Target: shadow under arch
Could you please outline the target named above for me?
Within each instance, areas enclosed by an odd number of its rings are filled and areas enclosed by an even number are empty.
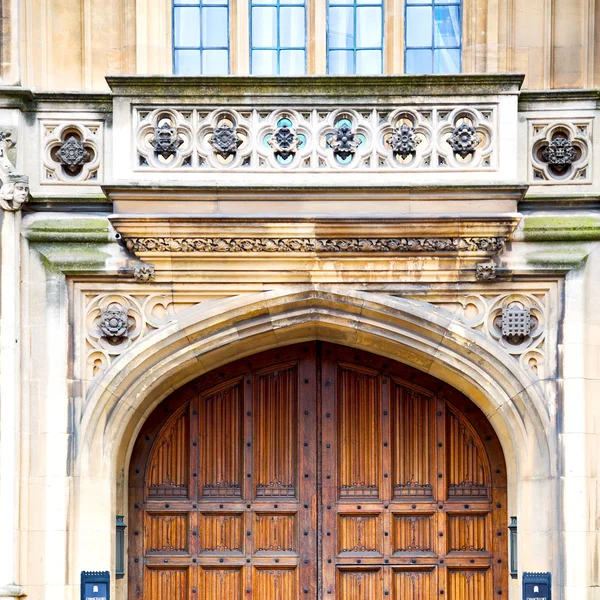
[[[521,503],[519,497],[541,489],[549,501],[530,531],[552,532],[557,530],[554,507],[557,501],[553,442],[546,434],[550,429],[550,418],[540,385],[512,357],[493,341],[466,326],[451,314],[425,302],[365,292],[339,290],[325,285],[307,285],[239,296],[202,303],[176,316],[169,324],[137,342],[94,381],[85,401],[79,432],[79,450],[75,460],[75,477],[105,481],[104,495],[112,499],[113,515],[125,510],[127,484],[125,480],[130,454],[141,426],[157,405],[178,387],[219,366],[264,350],[310,340],[323,340],[363,350],[404,363],[434,376],[461,391],[483,411],[497,434],[503,449],[508,470],[509,504],[516,511]],[[550,569],[555,541],[539,557],[540,569]],[[85,512],[85,504],[92,501],[79,492],[77,510]],[[107,552],[112,555],[110,542]]]

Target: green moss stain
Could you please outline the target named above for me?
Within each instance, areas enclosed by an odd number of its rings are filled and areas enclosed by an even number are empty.
[[[108,242],[110,239],[110,234],[108,220],[104,217],[88,217],[84,218],[67,218],[43,219],[33,222],[24,232],[25,237],[32,242],[40,242],[44,241],[53,242],[74,242],[78,241],[95,242]]]
[[[525,219],[523,232],[525,241],[600,241],[600,217],[576,215],[567,217],[557,216],[529,216]]]

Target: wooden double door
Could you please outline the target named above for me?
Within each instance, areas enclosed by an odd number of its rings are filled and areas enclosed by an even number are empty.
[[[507,594],[506,469],[498,440],[483,414],[458,391],[427,375],[390,360],[333,344],[310,342],[275,350],[238,361],[195,380],[164,401],[148,420],[137,442],[131,462],[128,559],[129,598],[148,600],[313,600],[422,600],[445,597],[449,600],[490,600]]]

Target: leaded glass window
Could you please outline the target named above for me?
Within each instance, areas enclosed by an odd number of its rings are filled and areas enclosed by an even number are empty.
[[[207,74],[220,75],[229,73],[229,0],[174,0],[173,9],[173,69],[175,74]]]
[[[409,74],[437,73],[450,74],[461,72],[461,47],[462,29],[461,0],[406,0],[405,11],[405,72]]]
[[[327,31],[327,53],[328,73],[336,75],[343,74],[381,74],[383,70],[383,0],[328,0]]]
[[[306,11],[305,0],[251,0],[251,21],[250,34],[251,56],[251,73],[259,75],[301,75],[306,73]]]

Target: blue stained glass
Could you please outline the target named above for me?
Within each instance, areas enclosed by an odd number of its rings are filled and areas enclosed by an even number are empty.
[[[451,74],[461,72],[462,39],[462,9],[461,0],[406,0],[405,17],[405,72],[410,74],[441,73]]]
[[[383,70],[383,0],[328,0],[327,31],[327,40],[328,74],[381,74]]]
[[[229,0],[174,0],[173,11],[173,70],[175,74],[205,74],[220,75],[229,73]]]

